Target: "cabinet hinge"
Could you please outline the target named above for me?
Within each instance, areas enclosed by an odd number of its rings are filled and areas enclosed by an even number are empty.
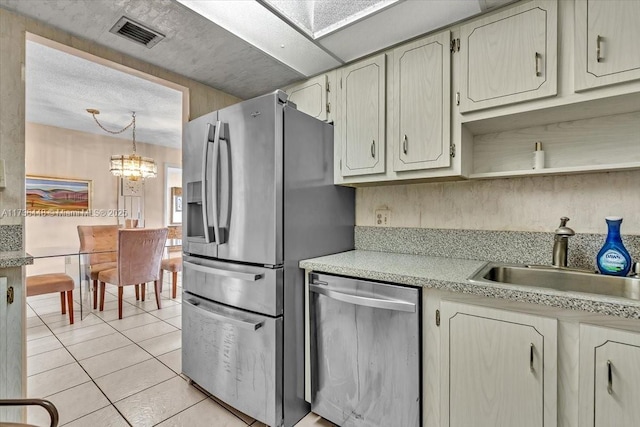
[[[440,311],[438,310],[436,310],[435,318],[436,326],[440,326]]]
[[[7,290],[7,304],[12,304],[14,301],[14,289],[11,285]]]
[[[455,98],[456,100],[456,105],[459,106],[460,104],[460,92],[456,92]]]
[[[330,103],[327,103],[326,106],[326,112],[329,113],[331,112],[331,108]]]
[[[451,144],[450,147],[450,157],[454,158],[456,154],[456,148],[455,144]]]
[[[460,50],[460,39],[458,38],[456,38],[452,40],[451,39],[450,50],[452,53],[459,52]]]

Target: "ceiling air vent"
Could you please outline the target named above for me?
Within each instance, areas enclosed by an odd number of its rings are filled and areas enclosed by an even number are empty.
[[[121,36],[135,42],[143,45],[148,48],[152,47],[164,38],[165,36],[160,33],[142,25],[124,16],[110,29],[110,32]]]

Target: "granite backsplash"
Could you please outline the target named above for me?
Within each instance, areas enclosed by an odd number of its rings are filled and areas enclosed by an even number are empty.
[[[399,228],[355,226],[355,248],[361,250],[412,254],[511,263],[538,264],[551,265],[554,234],[546,232],[528,232],[413,228]],[[596,269],[596,256],[607,236],[603,234],[577,234],[569,239],[568,267],[592,270]],[[623,235],[623,241],[633,260],[640,261],[640,235]]]
[[[23,225],[0,225],[0,252],[23,251]]]

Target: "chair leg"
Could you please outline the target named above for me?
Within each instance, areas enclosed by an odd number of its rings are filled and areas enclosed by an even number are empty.
[[[135,287],[135,294],[136,300],[137,302],[140,298],[140,288],[138,284],[136,284]]]
[[[68,309],[69,313],[69,320],[71,325],[75,324],[74,323],[74,317],[73,296],[73,292],[74,291],[70,290],[66,292]]]
[[[146,283],[142,283],[141,286],[141,297],[142,301],[145,301],[146,287]]]
[[[175,299],[177,295],[177,272],[172,272],[172,298],[174,298]]]
[[[155,292],[157,307],[159,310],[161,307],[161,300],[160,296],[161,290],[161,285],[160,287],[161,282],[159,280],[155,280],[154,283]]]
[[[105,290],[105,282],[100,282],[100,306],[99,310],[102,311],[104,310]]]
[[[123,288],[122,286],[118,286],[118,311],[119,319],[122,319],[123,303]]]
[[[97,280],[93,280],[93,308],[96,309],[97,309],[98,294],[98,282]]]
[[[63,315],[66,314],[65,294],[65,292],[64,291],[62,292],[60,292],[61,302],[61,312]]]

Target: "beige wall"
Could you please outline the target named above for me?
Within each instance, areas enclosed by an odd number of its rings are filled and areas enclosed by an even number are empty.
[[[131,141],[123,139],[32,123],[26,123],[26,175],[72,178],[92,181],[92,210],[115,210],[117,206],[117,179],[109,172],[109,159],[112,154],[129,154],[132,148]],[[117,224],[117,217],[55,217],[34,216],[26,218],[26,248],[61,246],[76,247],[79,243],[76,225]],[[145,180],[144,200],[145,226],[149,228],[164,226],[164,207],[165,163],[180,165],[182,150],[137,142],[137,152],[141,155],[153,158],[158,166],[158,177]]]
[[[25,85],[23,77],[23,70],[25,58],[26,32],[28,32],[142,72],[148,75],[179,84],[189,89],[189,116],[193,118],[234,103],[239,102],[238,98],[171,72],[122,54],[106,47],[95,44],[31,19],[17,15],[0,8],[0,159],[5,160],[7,182],[5,189],[0,189],[0,209],[24,209],[25,143]],[[24,224],[24,217],[0,217],[0,225],[11,224]]]
[[[605,216],[615,215],[624,217],[622,228],[623,234],[640,234],[640,171],[619,172],[543,177],[537,177],[388,186],[359,188],[356,193],[356,225],[374,226],[374,210],[387,207],[391,210],[391,227],[397,227],[529,231],[540,231],[553,232],[558,225],[560,216],[567,216],[571,219],[568,225],[579,233],[606,233]]]

